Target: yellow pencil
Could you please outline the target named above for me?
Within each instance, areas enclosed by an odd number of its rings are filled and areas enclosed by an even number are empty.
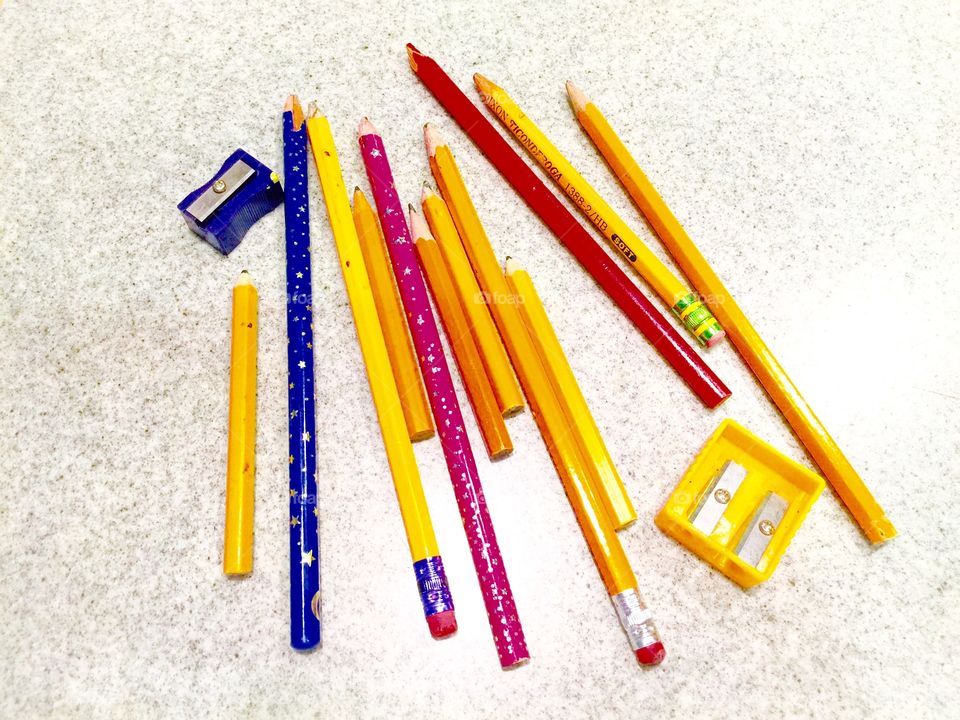
[[[593,418],[529,275],[515,260],[508,258],[505,270],[506,280],[515,296],[524,300],[518,304],[521,315],[554,391],[571,425],[574,436],[579,445],[596,492],[613,524],[619,530],[637,519],[636,512]]]
[[[402,411],[398,392],[368,277],[336,150],[328,122],[314,110],[307,122],[307,130],[337,250],[370,387],[379,420],[385,447],[394,482],[425,615],[432,634],[436,637],[448,635],[456,630],[453,606],[414,455]]]
[[[705,304],[674,275],[586,181],[505,91],[481,75],[475,73],[474,80],[483,101],[515,137],[528,153],[573,202],[580,211],[630,264],[661,298],[701,345],[712,346],[723,337],[724,332]]]
[[[409,211],[411,237],[426,280],[434,299],[442,324],[444,328],[489,456],[491,460],[504,457],[514,450],[501,413],[468,324],[468,320],[456,295],[453,282],[437,242],[431,235],[426,222],[411,205]]]
[[[639,594],[636,579],[610,518],[603,505],[588,472],[586,463],[544,366],[536,351],[520,356],[514,364],[532,411],[598,569],[638,660],[644,664],[656,664],[663,660],[665,652],[652,619]],[[523,287],[516,297],[518,304],[529,302]],[[507,275],[515,270],[512,262],[507,260]]]
[[[410,439],[415,442],[432,437],[434,431],[430,410],[395,283],[380,227],[375,212],[360,189],[356,188],[354,192],[353,217],[379,318],[396,384],[401,398],[403,412]]]
[[[895,536],[896,530],[864,483],[725,287],[599,110],[573,84],[567,83],[571,103],[578,120],[676,262],[706,300],[727,331],[734,345],[799,438],[870,541],[878,544]]]
[[[515,370],[520,356],[535,352],[524,328],[517,308],[512,299],[500,265],[497,260],[449,147],[434,126],[427,124],[424,128],[424,137],[431,169],[437,185],[451,215],[480,287],[488,299],[490,310]]]
[[[440,247],[462,307],[468,319],[471,332],[478,349],[501,412],[506,417],[521,411],[524,405],[523,396],[514,374],[499,334],[488,309],[488,305],[474,275],[449,210],[441,197],[425,185],[422,192],[421,204],[429,225]]]
[[[258,293],[248,272],[243,270],[233,290],[230,390],[223,572],[228,575],[248,575],[253,570],[253,549],[256,425]]]

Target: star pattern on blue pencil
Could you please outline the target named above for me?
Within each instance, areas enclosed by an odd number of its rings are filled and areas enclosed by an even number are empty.
[[[319,549],[315,443],[310,441],[316,435],[314,397],[312,287],[310,262],[309,211],[305,123],[294,129],[294,112],[286,111],[283,116],[285,188],[286,288],[287,294],[288,414],[290,502],[291,638],[293,646],[299,649],[308,649],[320,643],[319,607],[315,611],[311,606],[312,599],[319,596]]]

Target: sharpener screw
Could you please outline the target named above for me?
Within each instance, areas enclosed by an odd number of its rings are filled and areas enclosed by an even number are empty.
[[[761,533],[768,536],[772,535],[775,530],[774,524],[769,520],[764,519],[760,522],[758,526]]]
[[[213,183],[212,188],[214,192],[219,194],[224,192],[226,189],[226,183],[222,179],[218,179]]]
[[[714,492],[714,497],[716,501],[722,504],[726,504],[730,501],[731,497],[730,493],[727,489],[720,488]]]

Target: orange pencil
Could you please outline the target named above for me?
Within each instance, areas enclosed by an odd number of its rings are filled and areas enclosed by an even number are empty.
[[[374,211],[360,189],[356,188],[354,192],[353,217],[368,274],[377,312],[386,342],[391,366],[399,393],[403,412],[410,439],[414,442],[432,437],[434,431],[427,399],[408,331],[406,321],[395,284],[382,233]]]
[[[409,209],[411,232],[417,254],[434,298],[479,427],[490,458],[495,459],[508,455],[513,449],[504,421],[469,328],[467,320],[459,301],[439,247],[424,220],[411,205]]]
[[[448,207],[442,198],[425,184],[421,196],[421,203],[426,219],[440,247],[462,307],[468,319],[471,331],[502,413],[506,417],[522,411],[524,404],[523,396],[497,329],[490,314],[488,305],[493,299],[481,291],[463,247],[460,237]]]

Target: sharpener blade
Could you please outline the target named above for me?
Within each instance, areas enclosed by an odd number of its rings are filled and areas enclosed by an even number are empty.
[[[785,514],[789,504],[783,497],[771,492],[765,498],[759,507],[743,535],[735,551],[740,558],[756,568]]]
[[[727,461],[711,484],[704,493],[690,518],[692,525],[708,536],[713,532],[724,513],[730,501],[746,477],[747,472],[745,468],[731,461]]]
[[[238,160],[218,178],[185,210],[196,218],[198,222],[203,223],[250,178],[255,174],[255,170],[242,160]]]

